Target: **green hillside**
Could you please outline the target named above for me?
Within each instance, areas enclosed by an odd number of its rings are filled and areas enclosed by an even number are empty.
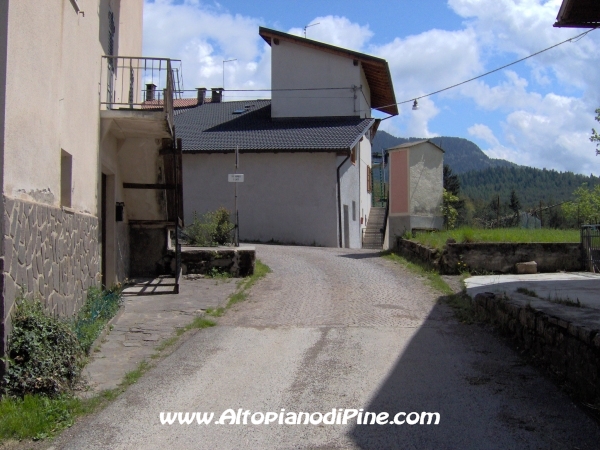
[[[516,165],[504,160],[490,158],[474,143],[466,139],[455,137],[438,137],[429,139],[445,151],[444,160],[451,168],[453,172],[458,174],[474,170],[481,170],[494,167],[511,167]],[[425,138],[401,138],[393,136],[386,132],[379,130],[372,144],[372,153],[380,153],[384,150],[404,143],[422,140]]]
[[[459,175],[462,195],[473,200],[479,200],[488,203],[499,194],[502,202],[508,201],[512,189],[515,189],[523,207],[537,206],[541,200],[546,205],[571,200],[573,191],[584,183],[588,183],[589,187],[600,184],[600,178],[593,176],[578,175],[571,172],[558,172],[553,170],[539,169],[521,166],[513,167],[500,167],[478,171],[471,171]]]
[[[461,186],[461,197],[471,200],[475,207],[477,216],[495,198],[499,195],[502,204],[508,202],[512,188],[516,192],[523,208],[539,206],[540,201],[545,205],[561,203],[572,199],[572,192],[586,182],[590,187],[600,184],[600,178],[593,176],[578,175],[571,172],[564,172],[520,166],[504,160],[490,158],[474,143],[466,139],[455,137],[437,137],[430,140],[445,150],[444,161],[459,178]],[[379,130],[372,144],[372,153],[380,153],[384,150],[408,142],[423,140],[423,138],[399,138]],[[375,182],[379,182],[379,170],[373,172]]]

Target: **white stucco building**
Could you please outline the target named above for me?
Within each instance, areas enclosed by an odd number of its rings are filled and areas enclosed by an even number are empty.
[[[172,162],[163,162],[176,153],[172,123],[172,101],[163,99],[151,108],[146,105],[144,85],[152,75],[140,68],[149,66],[148,59],[118,57],[141,55],[143,0],[12,0],[0,2],[0,180],[3,217],[0,232],[0,355],[4,352],[10,330],[15,298],[22,289],[28,298],[39,297],[51,313],[64,316],[73,315],[83,303],[88,287],[102,283],[110,286],[130,275],[130,261],[140,257],[130,245],[136,218],[162,221],[164,235],[167,221],[175,222],[176,212],[160,206],[176,203],[166,190],[154,189],[145,200],[139,185],[178,182],[164,167],[172,168]],[[172,77],[162,74],[167,81],[160,89],[172,90]],[[162,60],[166,68],[171,60]]]
[[[228,174],[234,173],[235,149],[239,148],[240,164],[238,172],[244,174],[244,182],[238,184],[238,203],[240,240],[354,248],[362,247],[362,232],[368,220],[371,206],[370,168],[371,164],[371,142],[380,121],[371,117],[371,109],[378,109],[390,115],[398,114],[389,68],[383,59],[261,27],[259,33],[271,47],[273,99],[236,102],[221,102],[218,93],[206,102],[203,90],[199,90],[200,100],[198,106],[178,112],[175,117],[177,132],[183,139],[184,215],[188,223],[195,212],[200,215],[223,206],[234,211],[234,184],[228,182]]]

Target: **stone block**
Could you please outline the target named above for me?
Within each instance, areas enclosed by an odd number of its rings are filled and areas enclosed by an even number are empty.
[[[600,349],[600,333],[599,333],[592,339],[592,343],[593,345],[596,349]]]
[[[3,276],[4,290],[5,311],[10,310],[18,293],[17,286],[14,279],[8,274],[4,272]]]
[[[23,243],[19,243],[18,246],[18,258],[19,264],[25,264],[26,262],[26,249],[24,244]]]
[[[17,272],[19,264],[18,261],[18,255],[13,248],[12,255],[7,255],[6,258],[10,257],[11,259],[10,270],[10,274],[12,278],[16,280],[17,276]]]
[[[34,255],[34,246],[35,245],[30,242],[27,246],[25,252],[25,264],[29,267],[32,263]]]
[[[529,261],[531,262],[526,262],[518,263],[514,266],[516,266],[516,270],[518,274],[533,274],[537,273],[537,263],[534,261]]]

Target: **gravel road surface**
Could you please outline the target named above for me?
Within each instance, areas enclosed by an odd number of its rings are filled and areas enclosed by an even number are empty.
[[[438,302],[439,294],[425,285],[422,279],[371,251],[258,245],[257,256],[273,270],[253,287],[249,299],[226,312],[216,327],[198,332],[101,413],[80,421],[49,446],[68,449],[295,449],[376,449],[391,448],[414,449],[548,449],[599,448],[600,427],[539,371],[525,364],[518,354],[485,326],[458,324],[450,308]],[[378,413],[439,412],[440,420],[438,425],[358,425],[354,418],[346,424],[320,425],[251,424],[243,425],[215,424],[222,412],[241,409],[250,413],[329,412],[346,408]],[[160,412],[213,412],[215,416],[211,425],[160,425]]]

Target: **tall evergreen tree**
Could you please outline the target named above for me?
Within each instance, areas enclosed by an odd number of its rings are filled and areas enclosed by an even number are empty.
[[[508,206],[510,210],[514,213],[513,226],[514,226],[518,225],[519,217],[519,210],[521,209],[521,205],[518,197],[515,190],[513,188],[511,191],[509,204]]]

